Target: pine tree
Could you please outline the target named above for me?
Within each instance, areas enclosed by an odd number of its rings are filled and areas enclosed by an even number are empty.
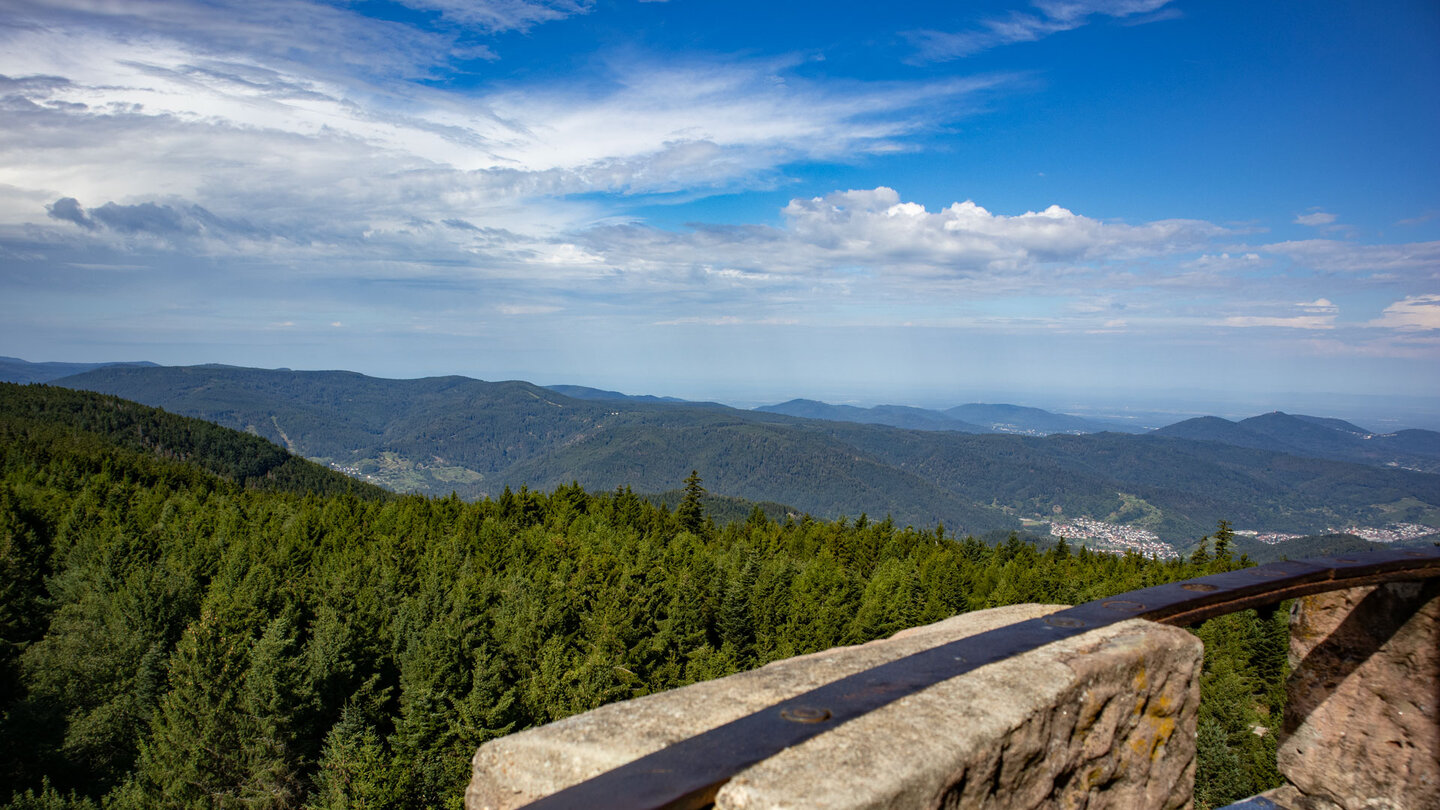
[[[737,661],[744,664],[750,661],[754,654],[755,630],[751,602],[759,567],[757,558],[747,554],[744,563],[737,572],[732,573],[723,592],[718,619],[718,629],[723,645],[731,649]]]
[[[1211,557],[1208,550],[1209,536],[1201,537],[1201,541],[1189,559],[1189,562],[1193,565],[1203,565],[1211,561]]]
[[[693,534],[699,535],[702,531],[704,526],[704,516],[702,498],[707,491],[700,485],[702,480],[695,469],[685,480],[685,494],[676,512],[676,517],[680,528]]]
[[[1214,558],[1216,562],[1226,566],[1232,561],[1230,550],[1234,534],[1227,520],[1219,520],[1217,530],[1213,536],[1215,541],[1214,550]]]

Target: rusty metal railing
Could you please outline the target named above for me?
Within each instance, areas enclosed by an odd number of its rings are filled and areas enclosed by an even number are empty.
[[[742,770],[864,714],[940,682],[1041,646],[1134,617],[1186,627],[1213,617],[1250,608],[1264,608],[1295,597],[1386,582],[1440,577],[1440,547],[1378,551],[1275,563],[1146,588],[1095,601],[944,644],[838,680],[674,744],[527,805],[528,810],[685,809],[706,807],[729,779]]]

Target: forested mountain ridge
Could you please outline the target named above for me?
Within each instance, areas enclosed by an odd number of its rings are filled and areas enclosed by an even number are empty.
[[[944,413],[951,417],[985,425],[989,432],[1016,433],[1031,435],[1041,435],[1057,433],[1093,433],[1117,429],[1112,426],[1075,416],[1050,412],[1039,408],[1006,404],[971,403],[946,409]]]
[[[43,383],[107,366],[121,365],[154,366],[157,364],[144,361],[112,363],[31,362],[12,357],[0,356],[0,382],[23,383]]]
[[[1267,450],[1301,456],[1434,473],[1440,473],[1440,432],[1412,429],[1386,434],[1376,433],[1341,420],[1289,414],[1277,411],[1234,422],[1217,417],[1198,417],[1160,428],[1154,434],[1163,436],[1217,442],[1234,446]]]
[[[669,490],[694,468],[700,470],[713,491],[754,501],[777,501],[821,517],[890,515],[903,526],[939,523],[972,534],[1042,521],[1087,517],[1140,526],[1182,544],[1224,517],[1240,527],[1314,534],[1343,524],[1378,525],[1405,521],[1440,525],[1440,477],[1188,439],[1109,433],[1043,437],[912,430],[733,409],[711,403],[658,403],[629,399],[579,400],[524,382],[486,382],[460,377],[384,380],[348,372],[306,372],[199,366],[178,368],[106,368],[62,380],[62,384],[111,393],[257,433],[300,453],[400,490],[478,497],[525,484],[544,490],[574,481],[593,491],[629,486],[642,493]]]
[[[201,419],[181,416],[113,396],[46,385],[21,385],[0,382],[0,440],[16,443],[22,435],[31,441],[39,434],[62,436],[71,441],[95,441],[123,449],[187,463],[246,488],[305,493],[348,493],[369,499],[391,497],[389,492],[298,457],[262,438],[230,430]]]
[[[686,403],[686,400],[673,397],[660,397],[652,395],[628,395],[620,392],[575,385],[550,385],[545,387],[549,390],[575,399],[616,401]]]
[[[987,428],[948,415],[938,411],[902,406],[884,405],[867,408],[844,405],[834,405],[809,399],[795,399],[783,403],[755,408],[759,411],[815,419],[885,425],[907,429],[924,430],[946,430],[973,433],[984,433]]]
[[[954,431],[970,433],[1005,433],[1027,435],[1046,435],[1058,433],[1089,433],[1116,430],[1115,426],[1065,414],[1054,413],[1037,408],[1007,404],[972,403],[953,407],[942,411],[908,406],[882,405],[867,408],[845,405],[836,405],[808,399],[796,399],[782,403],[759,407],[754,410],[815,419],[885,425],[914,430]],[[1138,432],[1128,429],[1123,432]]]
[[[80,430],[66,419],[78,399],[87,424],[104,420],[115,399],[33,385],[19,390],[30,402],[6,412],[0,451],[0,806],[8,810],[78,810],[193,807],[308,808],[459,808],[474,748],[484,740],[601,705],[794,655],[865,641],[971,609],[1023,602],[1075,602],[1245,564],[1224,550],[1165,562],[1056,545],[1045,552],[1015,540],[992,547],[939,530],[900,528],[890,521],[771,520],[756,508],[745,521],[716,526],[692,500],[698,481],[671,512],[622,489],[599,495],[566,485],[547,494],[525,489],[475,503],[415,496],[374,498],[246,488],[155,447],[183,447],[184,436],[146,432],[142,450],[126,446],[131,428]],[[1257,737],[1250,728],[1279,712],[1284,674],[1284,618],[1246,614],[1217,619],[1199,631],[1208,646],[1200,729],[1200,798],[1212,806],[1273,785],[1273,737]],[[207,425],[242,446],[257,440]],[[188,426],[162,414],[154,425]]]

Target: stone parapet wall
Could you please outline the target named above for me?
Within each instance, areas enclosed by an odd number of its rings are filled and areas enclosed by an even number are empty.
[[[932,686],[776,755],[737,774],[716,796],[716,808],[1042,808],[1142,810],[1191,807],[1202,650],[1197,638],[1184,631],[1134,619],[1060,641]],[[1060,610],[1062,606],[1023,605],[965,614],[880,641],[779,661],[753,671],[616,704],[486,743],[475,753],[467,810],[514,808],[679,741],[853,673],[963,637]]]
[[[1440,578],[1422,582],[1396,583],[1321,594],[1297,600],[1292,611],[1288,703],[1278,751],[1278,766],[1292,786],[1273,795],[1280,806],[1322,810],[1440,810]]]

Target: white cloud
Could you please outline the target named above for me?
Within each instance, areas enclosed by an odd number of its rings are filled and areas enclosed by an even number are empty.
[[[1000,76],[941,81],[855,83],[801,80],[794,60],[746,62],[714,58],[679,64],[616,58],[582,88],[569,81],[476,90],[441,89],[412,81],[450,58],[453,40],[324,6],[275,2],[275,20],[253,11],[179,4],[167,23],[163,3],[91,4],[68,0],[54,6],[22,4],[31,25],[0,29],[0,88],[6,124],[0,133],[0,224],[53,225],[43,207],[65,197],[92,211],[107,204],[193,206],[230,220],[250,218],[267,232],[303,242],[333,243],[395,229],[415,218],[551,236],[600,217],[595,203],[562,199],[577,194],[732,190],[774,184],[777,170],[793,161],[843,158],[902,147],[906,138],[958,116],[958,102],[1006,83]],[[356,65],[328,59],[330,50],[354,52],[367,41],[387,41],[396,33],[401,63]],[[483,6],[489,10],[526,8],[582,11],[582,3],[508,3]],[[312,54],[290,41],[313,33],[318,38]],[[216,24],[228,13],[259,22]]]
[[[1440,279],[1440,241],[1370,245],[1338,240],[1315,239],[1311,240],[1290,241],[1259,246],[1260,252],[1285,255],[1302,268],[1330,272],[1410,277],[1424,279]]]
[[[1320,316],[1305,315],[1301,316],[1227,316],[1222,323],[1226,326],[1237,327],[1265,327],[1288,328],[1311,330],[1326,330],[1334,328],[1333,316]]]
[[[372,18],[325,3],[302,0],[213,0],[203,3],[168,0],[9,0],[6,4],[7,20],[13,25],[6,31],[4,52],[21,59],[34,54],[32,43],[59,42],[73,46],[60,55],[74,65],[84,65],[93,55],[87,48],[99,45],[106,51],[123,42],[132,53],[181,47],[199,61],[208,59],[231,60],[242,53],[250,63],[267,65],[283,71],[299,69],[316,76],[427,78],[434,76],[437,69],[457,61],[495,56],[482,45],[462,45],[455,35]],[[57,75],[72,76],[68,70]]]
[[[784,210],[789,231],[808,244],[834,254],[894,267],[944,274],[1019,268],[1039,263],[1068,262],[1120,258],[1171,252],[1200,244],[1224,231],[1209,223],[1187,220],[1164,220],[1137,226],[1104,222],[1076,214],[1057,205],[1012,216],[996,215],[971,201],[957,202],[932,214],[919,204],[901,201],[895,190],[881,186],[875,189],[837,192],[819,198],[792,200]]]
[[[562,308],[558,306],[548,305],[502,305],[497,308],[500,313],[507,315],[540,315],[551,314],[560,311]]]
[[[535,24],[559,20],[572,15],[588,13],[594,7],[594,0],[399,0],[402,4],[412,8],[438,11],[448,18],[467,25],[477,26],[488,31],[527,30]]]
[[[1313,354],[1335,357],[1357,357],[1381,359],[1406,359],[1421,360],[1432,365],[1440,356],[1440,336],[1432,337],[1413,333],[1376,333],[1380,336],[1370,338],[1349,336],[1345,340],[1334,337],[1316,337],[1306,341],[1306,345]]]
[[[783,210],[779,226],[697,226],[687,231],[672,231],[631,223],[593,228],[573,235],[588,253],[604,257],[616,284],[689,297],[688,304],[699,307],[737,304],[783,313],[804,302],[813,305],[806,316],[833,320],[842,311],[868,322],[952,322],[957,306],[985,300],[1006,323],[1102,326],[1141,298],[1152,298],[1157,314],[1173,308],[1175,298],[1157,289],[1174,269],[1175,257],[1228,232],[1207,222],[1176,220],[1131,224],[1095,220],[1057,206],[1015,215],[995,214],[972,202],[958,202],[933,212],[885,187],[794,199]]]
[[[1396,224],[1402,226],[1414,226],[1426,223],[1440,217],[1440,211],[1429,209],[1416,216],[1399,220]]]
[[[722,61],[675,65],[637,61],[611,66],[612,89],[600,96],[572,92],[560,87],[525,88],[493,95],[486,100],[500,119],[518,122],[513,133],[494,147],[496,163],[533,171],[560,167],[576,169],[603,178],[618,166],[625,179],[604,181],[611,187],[663,185],[678,170],[736,176],[801,158],[828,158],[893,149],[898,139],[933,127],[938,122],[930,112],[952,105],[942,116],[953,116],[955,102],[1002,85],[1010,79],[996,76],[929,82],[895,82],[816,84],[789,75],[795,60],[740,64]],[[641,168],[625,163],[643,156],[654,156]]]
[[[1296,303],[1286,309],[1299,310],[1302,314],[1258,315],[1235,315],[1224,318],[1222,322],[1225,326],[1245,328],[1258,327],[1266,327],[1308,330],[1333,330],[1340,309],[1326,298],[1319,298],[1313,301]],[[1253,304],[1253,306],[1263,306],[1263,304]]]
[[[685,317],[654,322],[654,326],[724,326],[741,327],[770,326],[784,326],[795,325],[797,321],[786,318],[746,318],[738,316],[718,316],[716,317]]]
[[[1013,12],[1003,17],[992,17],[981,21],[979,27],[968,31],[950,32],[927,30],[911,32],[908,36],[916,46],[920,61],[947,61],[968,56],[1003,45],[1038,40],[1056,33],[1076,29],[1089,23],[1093,17],[1133,18],[1158,12],[1171,0],[1035,0],[1032,4],[1038,13]]]
[[[1314,227],[1328,226],[1336,222],[1337,218],[1336,214],[1320,211],[1315,211],[1311,213],[1296,216],[1294,222],[1298,224]]]
[[[1254,268],[1263,265],[1264,261],[1260,255],[1254,252],[1248,252],[1238,255],[1233,255],[1227,251],[1217,254],[1211,254],[1207,253],[1185,263],[1186,268],[1229,271]]]
[[[1379,319],[1369,322],[1370,326],[1412,331],[1440,330],[1440,295],[1434,294],[1407,296],[1407,297],[1386,307]]]

